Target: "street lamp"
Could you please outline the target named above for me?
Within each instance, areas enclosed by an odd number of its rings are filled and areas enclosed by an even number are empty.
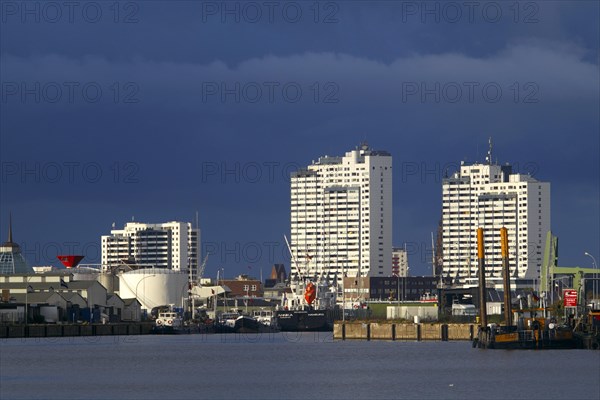
[[[342,265],[342,321],[344,325],[345,323],[345,312],[346,314],[345,307],[345,266],[347,263],[347,259]]]
[[[185,310],[184,301],[185,300],[184,295],[185,289],[188,288],[188,294],[189,292],[189,285],[190,285],[189,281],[186,281],[183,286],[182,286],[180,291],[181,299],[181,308]],[[189,298],[188,299],[189,301]]]
[[[591,258],[592,258],[593,264],[593,266],[596,270],[597,266],[596,261],[594,257],[589,253],[588,252],[584,252],[584,256],[585,255]]]
[[[399,313],[400,301],[400,274],[398,271],[396,278],[397,276],[397,294],[396,292],[397,302],[398,311]]]
[[[245,306],[245,311],[247,315],[248,313],[248,309],[249,293],[249,285],[247,285],[246,293]]]
[[[595,259],[591,254],[586,251],[584,254],[592,259],[594,269],[597,269],[598,267]],[[594,299],[596,298],[597,290],[597,281],[598,280],[594,279],[593,290],[593,295]],[[596,275],[595,276],[596,278]]]
[[[405,276],[403,278],[402,296],[402,300],[405,301],[406,291],[406,278],[408,277],[410,268],[408,267],[407,267]]]
[[[28,323],[28,297],[29,289],[30,285],[28,284],[31,277],[32,276],[27,276],[25,279],[26,286],[25,299],[25,325],[29,324]]]

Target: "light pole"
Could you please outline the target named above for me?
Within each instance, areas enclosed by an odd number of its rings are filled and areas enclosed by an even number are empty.
[[[26,279],[25,283],[26,283],[25,310],[25,317],[24,315],[25,325],[29,324],[28,323],[28,301],[29,285],[28,283],[31,276],[27,276]]]
[[[403,276],[402,279],[402,300],[404,303],[405,299],[405,292],[406,280],[406,276]]]
[[[561,298],[560,293],[562,293],[562,291],[566,285],[564,280],[566,279],[570,279],[570,277],[566,276],[558,277],[558,278],[553,275],[552,274],[551,285],[551,303],[554,305],[555,292],[557,292],[558,299],[560,302]]]
[[[584,252],[584,256],[585,255],[589,257],[592,258],[593,264],[594,269],[598,268],[597,267],[596,261],[594,257],[589,253],[588,252]]]
[[[398,272],[397,277],[397,297],[397,306],[399,307],[400,305],[400,275]],[[397,309],[399,310],[399,308]]]
[[[181,296],[181,309],[184,310],[186,309],[184,301],[185,300],[184,295],[185,289],[188,288],[188,294],[189,292],[189,281],[186,281],[186,282],[182,287],[180,292]],[[185,311],[183,311],[183,316],[185,316]],[[189,301],[189,298],[188,299]]]
[[[217,314],[217,303],[218,289],[215,289],[215,291],[213,291],[213,300],[214,316],[214,320],[216,320]],[[219,283],[219,270],[217,270],[217,275],[216,286],[214,287],[218,287]]]
[[[226,304],[227,302],[226,293],[224,290],[223,294],[224,296],[223,303],[224,303],[223,312],[224,314],[226,311]],[[224,274],[225,269],[223,266],[221,269],[221,280],[224,281],[225,279],[225,272]],[[217,285],[219,285],[219,281],[217,281]],[[223,284],[224,286],[224,283]]]
[[[347,263],[347,259],[346,261],[342,266],[342,321],[344,325],[345,323],[345,264]]]
[[[592,259],[593,264],[592,264],[594,269],[597,269],[598,267],[595,259],[591,254],[586,251],[584,254]],[[596,299],[597,289],[597,281],[598,280],[594,279],[593,290],[593,298]],[[597,278],[597,276],[594,276],[594,278]]]
[[[399,270],[396,276],[397,280],[397,289],[396,296],[397,304],[395,318],[399,318],[400,316],[400,272]]]
[[[409,273],[409,267],[407,267],[405,276],[403,276],[403,281],[402,296],[402,300],[405,301],[406,283],[406,278],[408,277]]]

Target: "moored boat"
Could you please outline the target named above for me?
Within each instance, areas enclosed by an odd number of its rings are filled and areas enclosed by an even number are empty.
[[[485,328],[479,328],[477,339],[473,343],[474,347],[494,349],[570,349],[577,348],[577,343],[570,326],[561,324],[557,324],[554,320],[550,320],[543,318],[526,318],[520,320],[516,326],[502,326],[494,324],[490,324]]]
[[[282,300],[282,304],[278,306],[274,313],[275,324],[282,331],[333,331],[333,325],[336,295],[335,289],[330,288],[324,281],[316,284],[309,280],[296,284],[290,297],[285,296]]]
[[[258,321],[262,328],[275,328],[275,323],[274,314],[272,310],[270,309],[261,308],[260,310],[255,310],[252,317]]]
[[[163,311],[159,312],[158,316],[155,321],[155,324],[153,328],[153,333],[165,334],[169,334],[180,333],[183,329],[183,319],[179,313],[172,311]]]
[[[241,315],[235,320],[234,329],[235,333],[258,333],[260,330],[260,323],[254,318],[250,316],[246,315]]]
[[[306,310],[280,310],[275,312],[276,319],[278,328],[282,331],[331,331],[333,328],[332,319],[328,315],[328,310],[323,310],[308,309]]]
[[[275,325],[282,331],[333,331],[334,312],[336,307],[337,288],[330,286],[326,277],[321,274],[317,276],[310,275],[308,265],[312,258],[308,257],[306,264],[301,266],[293,255],[286,237],[284,237],[298,274],[290,283],[291,294],[283,296],[281,303],[276,309],[274,313]]]
[[[236,312],[222,313],[215,323],[215,333],[258,333],[260,330],[260,323],[253,317]]]
[[[487,324],[485,270],[485,258],[483,234],[483,229],[478,227],[478,246],[480,319],[481,325],[478,330],[477,338],[473,342],[473,347],[495,349],[570,349],[578,347],[574,336],[572,327],[565,324],[558,324],[556,318],[547,318],[546,301],[545,294],[539,297],[532,295],[527,297],[528,308],[523,307],[523,298],[518,295],[519,307],[512,316],[512,303],[510,297],[510,276],[507,228],[502,227],[500,231],[503,276],[505,325],[498,325],[493,323]],[[539,307],[535,305],[541,298],[543,307]],[[513,320],[517,322],[513,326]]]

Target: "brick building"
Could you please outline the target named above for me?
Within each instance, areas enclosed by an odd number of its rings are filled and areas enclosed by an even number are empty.
[[[240,275],[232,280],[219,280],[217,285],[224,285],[228,287],[231,291],[228,295],[228,297],[242,297],[246,296],[253,297],[263,297],[263,289],[261,281],[257,279],[250,277],[247,275]]]

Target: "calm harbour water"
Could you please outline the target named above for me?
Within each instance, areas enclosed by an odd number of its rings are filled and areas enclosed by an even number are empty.
[[[435,342],[333,341],[329,333],[279,334],[255,335],[205,335],[14,339],[0,341],[0,399],[169,399],[192,398],[229,399],[318,399],[329,398],[344,399],[369,398],[401,399],[600,399],[600,352],[583,350],[509,351],[472,349],[469,342]]]

